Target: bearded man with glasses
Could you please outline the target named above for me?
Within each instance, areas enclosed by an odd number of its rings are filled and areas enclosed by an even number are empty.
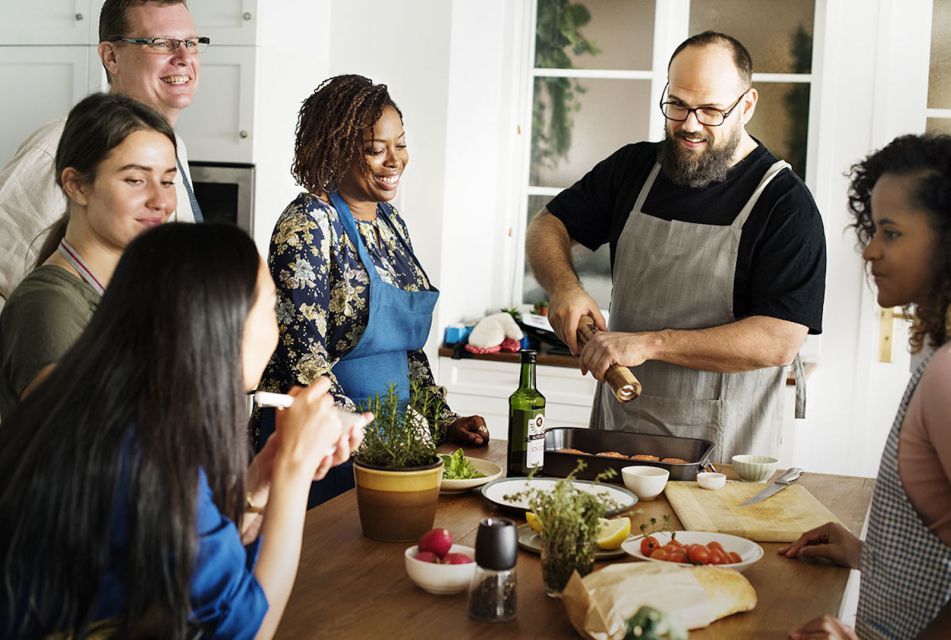
[[[199,84],[200,54],[209,45],[210,39],[198,35],[184,0],[105,0],[100,14],[98,54],[108,77],[111,93],[125,94],[155,109],[174,127],[181,112],[191,104]],[[35,257],[50,225],[65,228],[66,197],[57,185],[53,162],[66,117],[40,128],[28,137],[0,174],[0,309],[15,287],[32,268]],[[185,143],[177,138],[178,174],[174,179],[177,195],[177,207],[169,221],[201,221],[201,212],[192,190]]]
[[[708,31],[687,39],[673,52],[668,69],[668,83],[659,106],[666,120],[663,142],[628,144],[598,164],[578,182],[558,195],[534,218],[528,230],[526,252],[536,278],[550,296],[550,319],[557,333],[580,358],[580,368],[600,380],[591,416],[591,428],[702,438],[716,443],[715,459],[728,460],[736,453],[777,454],[781,440],[786,366],[792,363],[797,383],[796,417],[805,415],[804,381],[798,351],[808,333],[821,333],[826,261],[825,240],[820,214],[803,180],[746,131],[759,97],[752,85],[752,61],[746,48],[732,36]],[[571,248],[577,242],[593,250],[610,243],[613,286],[608,326],[595,301],[584,291],[572,267]],[[642,396],[624,405],[617,402],[603,378],[612,363],[630,367],[643,384]],[[581,316],[590,315],[602,331],[579,350],[576,333]]]

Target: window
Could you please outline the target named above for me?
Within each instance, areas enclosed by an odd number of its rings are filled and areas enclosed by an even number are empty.
[[[525,142],[528,168],[523,200],[525,224],[557,193],[574,183],[598,162],[628,142],[663,139],[664,120],[656,106],[666,81],[669,53],[689,35],[712,29],[733,35],[749,49],[754,63],[754,84],[760,95],[756,113],[747,130],[779,157],[787,160],[801,177],[807,177],[807,144],[809,136],[815,0],[696,0],[679,4],[658,0],[534,0],[531,67],[524,76],[530,84],[531,134]],[[574,263],[583,285],[603,309],[608,307],[612,288],[608,245],[593,252],[579,246],[573,250]],[[518,267],[523,279],[513,298],[526,303],[537,303],[546,297],[524,262]]]
[[[927,112],[926,132],[933,133],[951,134],[951,0],[933,0],[933,12]]]

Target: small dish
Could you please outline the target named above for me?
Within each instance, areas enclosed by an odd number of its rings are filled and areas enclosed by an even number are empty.
[[[717,472],[699,472],[696,479],[698,485],[702,488],[710,490],[717,490],[723,488],[726,483],[726,478],[725,474]]]
[[[749,455],[734,455],[732,458],[734,469],[741,480],[748,482],[763,482],[768,478],[774,469],[778,461],[776,458],[767,456]]]
[[[467,492],[475,488],[486,484],[500,477],[502,473],[502,468],[496,464],[484,459],[466,456],[465,458],[476,470],[484,475],[478,478],[453,480],[443,478],[440,484],[440,493],[446,494]]]
[[[474,562],[463,564],[440,564],[425,562],[414,558],[419,548],[415,545],[406,549],[404,553],[406,570],[411,580],[425,591],[438,595],[445,595],[458,593],[468,588],[475,571],[475,549],[469,546],[454,544],[450,549],[449,553],[461,553],[469,557]]]
[[[668,470],[657,467],[644,465],[634,465],[621,468],[622,478],[625,486],[635,494],[641,501],[651,501],[663,492],[670,474]]]
[[[694,544],[704,545],[715,541],[719,543],[725,551],[738,553],[742,562],[716,565],[706,565],[743,571],[763,557],[764,551],[762,547],[753,541],[737,536],[713,532],[691,531],[664,531],[651,534],[658,542],[662,546],[669,542],[674,534],[677,541],[685,545]],[[675,563],[644,556],[640,551],[640,546],[643,536],[628,538],[622,545],[622,549],[637,559],[689,567],[697,566],[689,563]]]
[[[523,524],[517,526],[518,539],[518,543],[520,547],[526,550],[537,554],[541,553],[542,544],[540,535],[536,532],[527,524]],[[600,560],[621,557],[627,554],[621,546],[620,547],[616,549],[596,549],[595,554],[595,559]]]

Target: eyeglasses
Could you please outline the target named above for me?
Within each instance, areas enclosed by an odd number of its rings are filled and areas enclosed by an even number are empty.
[[[748,93],[750,89],[746,89],[729,108],[724,110],[713,107],[700,107],[690,108],[678,102],[661,101],[659,106],[664,117],[669,120],[679,122],[686,121],[692,112],[700,124],[706,126],[721,126],[736,108],[744,96]],[[669,83],[665,87],[663,94],[666,94]]]
[[[199,54],[205,51],[210,43],[210,37],[199,37],[183,39],[167,38],[144,38],[114,37],[109,39],[110,42],[117,42],[121,41],[133,44],[146,45],[150,52],[162,54],[170,54],[178,51],[181,45],[184,45],[187,52],[194,54]]]

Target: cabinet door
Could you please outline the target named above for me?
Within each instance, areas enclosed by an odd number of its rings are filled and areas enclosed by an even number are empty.
[[[101,0],[46,0],[25,2],[11,0],[0,3],[0,45],[78,45],[93,44],[97,42],[98,22],[98,9],[101,4]]]
[[[251,163],[252,157],[256,47],[223,46],[209,48],[201,57],[200,80],[197,94],[190,107],[180,115],[176,129],[186,143],[190,161],[201,161]]]
[[[65,117],[73,105],[88,94],[88,54],[92,47],[84,46],[52,47],[25,46],[21,47],[0,47],[0,86],[16,88],[16,99],[5,101],[3,116],[0,120],[0,165],[6,164],[24,139],[40,126],[57,119]]]
[[[203,0],[199,2],[193,2],[188,5],[197,28],[199,35],[211,37],[212,47],[223,45],[255,45],[259,20],[257,13],[257,0]]]

